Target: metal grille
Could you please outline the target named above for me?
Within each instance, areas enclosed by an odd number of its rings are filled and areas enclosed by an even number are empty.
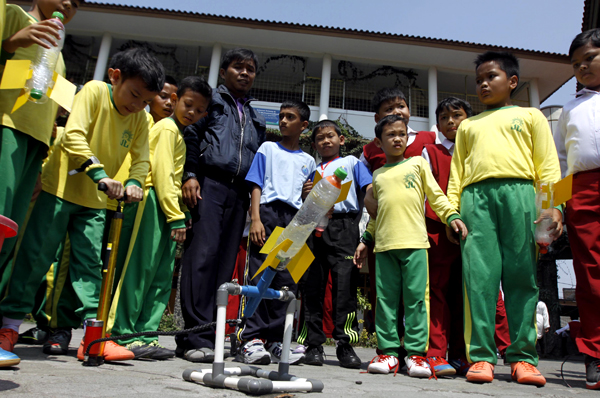
[[[79,86],[83,85],[90,80],[92,80],[97,60],[97,51],[94,51],[95,45],[98,41],[96,37],[67,35],[62,52],[66,67],[67,74],[66,79]]]
[[[429,106],[428,91],[422,89],[412,88],[405,92],[408,98],[410,114],[413,116],[428,118]]]
[[[259,100],[268,102],[281,103],[289,99],[301,100],[310,105],[317,105],[319,100],[320,90],[320,80],[307,75],[306,70],[306,58],[283,54],[279,55],[265,54],[257,54],[260,64],[257,70],[257,75],[250,94]]]

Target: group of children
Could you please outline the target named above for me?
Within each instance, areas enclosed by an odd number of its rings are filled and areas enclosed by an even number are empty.
[[[510,53],[486,52],[475,60],[477,95],[488,110],[474,117],[469,104],[455,97],[442,100],[436,109],[437,127],[446,139],[438,145],[433,132],[416,132],[408,127],[410,113],[404,93],[394,88],[379,90],[374,99],[376,139],[365,147],[361,159],[339,156],[345,138],[334,120],[322,120],[312,127],[312,146],[322,160],[319,164],[300,148],[300,136],[309,126],[310,108],[297,99],[283,102],[279,115],[280,142],[265,142],[265,120],[249,103],[259,61],[251,50],[235,49],[224,54],[219,74],[224,83],[214,90],[200,77],[187,77],[179,83],[166,76],[159,61],[143,49],[130,49],[113,55],[108,71],[109,84],[92,80],[77,95],[64,131],[51,144],[52,126],[58,108],[52,101],[42,105],[29,103],[11,114],[17,90],[0,93],[2,140],[0,147],[0,213],[22,225],[39,175],[42,189],[31,211],[18,251],[14,251],[16,240],[6,239],[0,256],[1,298],[0,366],[13,366],[21,361],[13,352],[22,319],[34,310],[36,293],[51,265],[56,276],[62,247],[69,247],[68,272],[78,307],[72,310],[85,323],[97,317],[103,235],[107,224],[107,199],[126,199],[117,263],[117,281],[107,330],[123,338],[104,346],[107,362],[140,358],[166,359],[176,355],[193,362],[213,362],[214,328],[178,336],[176,353],[161,347],[156,338],[127,338],[127,334],[156,330],[170,294],[176,242],[185,242],[181,280],[181,305],[186,328],[213,323],[215,316],[215,292],[220,284],[230,281],[248,210],[251,217],[249,253],[245,275],[247,285],[266,257],[259,252],[274,228],[287,226],[312,188],[316,173],[325,178],[342,166],[351,185],[347,198],[331,208],[329,224],[322,235],[308,238],[315,260],[298,286],[287,271],[277,273],[271,287],[302,291],[305,324],[299,341],[305,348],[290,351],[290,363],[323,366],[323,302],[328,279],[331,274],[336,355],[342,368],[361,368],[361,362],[350,344],[358,342],[357,299],[358,272],[371,246],[375,253],[376,317],[378,352],[366,369],[371,373],[398,372],[403,362],[413,378],[463,373],[470,382],[491,383],[497,358],[494,331],[500,284],[504,292],[511,343],[504,354],[516,382],[543,386],[547,381],[536,368],[537,249],[533,232],[539,220],[534,203],[534,182],[557,182],[562,175],[574,174],[573,197],[567,204],[567,223],[573,251],[582,328],[576,343],[586,356],[587,388],[600,389],[600,328],[597,317],[599,268],[598,185],[600,162],[595,114],[600,86],[600,30],[578,34],[569,51],[577,81],[586,87],[565,108],[554,139],[540,110],[511,106],[511,95],[519,83],[519,61]],[[37,0],[28,14],[17,6],[7,6],[2,46],[3,59],[32,59],[42,39],[55,40],[57,27],[46,20],[54,11],[62,11],[68,23],[83,0]],[[267,364],[281,358],[285,303],[263,302],[237,333],[241,343],[236,360],[252,364]],[[71,334],[60,327],[48,331],[43,351],[52,354],[66,354]],[[563,231],[563,215],[560,207],[548,210],[553,221],[548,229],[555,240]],[[358,226],[364,204],[372,218],[361,238]],[[61,57],[56,71],[65,75]],[[83,340],[76,356],[83,360]],[[53,149],[41,168],[50,145]]]

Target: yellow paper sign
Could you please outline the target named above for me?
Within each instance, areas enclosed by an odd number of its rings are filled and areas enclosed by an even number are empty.
[[[569,175],[560,181],[554,184],[554,202],[555,206],[560,205],[571,199],[572,195],[573,175]]]

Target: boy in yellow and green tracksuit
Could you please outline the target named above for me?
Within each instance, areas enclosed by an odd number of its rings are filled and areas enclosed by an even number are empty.
[[[464,326],[467,359],[472,365],[466,376],[469,382],[485,383],[492,382],[494,367],[497,361],[496,346],[494,339],[496,307],[500,283],[503,287],[511,344],[506,351],[506,361],[510,363],[513,379],[520,383],[542,386],[547,382],[536,368],[538,361],[536,349],[536,309],[538,300],[536,243],[534,237],[536,214],[534,181],[558,182],[561,175],[557,153],[547,119],[538,109],[512,106],[510,96],[518,84],[519,61],[510,53],[488,52],[476,57],[476,82],[479,99],[489,110],[461,122],[457,132],[455,148],[452,160],[447,197],[459,212],[471,233],[461,245],[463,266]],[[562,215],[558,209],[552,209],[552,237],[557,238],[562,232]]]
[[[145,182],[144,200],[139,203],[125,204],[124,219],[118,253],[116,275],[120,275],[109,316],[107,328],[115,336],[157,330],[170,296],[176,244],[185,240],[186,220],[190,218],[189,213],[181,201],[182,194],[181,185],[186,153],[186,147],[183,137],[183,129],[204,117],[212,95],[210,86],[201,77],[187,77],[181,82],[172,102],[176,102],[173,116],[157,122],[150,131],[149,142],[151,167]],[[138,358],[167,359],[175,356],[174,352],[159,345],[157,337],[143,337],[117,339],[118,344],[126,345]]]
[[[140,113],[164,85],[164,69],[158,60],[143,49],[130,49],[113,56],[108,72],[112,85],[95,81],[87,83],[77,96],[64,135],[53,152],[43,170],[42,179],[43,190],[37,200],[9,281],[7,294],[0,303],[3,327],[0,331],[0,344],[5,350],[12,351],[22,318],[33,309],[35,291],[56,256],[58,247],[68,232],[71,243],[70,264],[75,291],[83,303],[78,312],[83,320],[96,317],[101,279],[101,266],[100,253],[106,206],[106,197],[119,198],[126,192],[130,200],[140,200],[143,193],[141,188],[149,169],[148,150],[148,123],[145,113]],[[131,153],[132,163],[125,191],[121,183],[110,178],[117,173],[127,153]],[[131,359],[134,354],[116,345],[105,344],[105,360]],[[100,182],[107,185],[106,195],[97,189]],[[77,357],[83,359],[82,345]]]

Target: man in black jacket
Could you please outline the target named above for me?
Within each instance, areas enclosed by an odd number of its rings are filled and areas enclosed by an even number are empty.
[[[187,152],[183,178],[183,201],[191,210],[193,225],[186,243],[181,272],[181,305],[186,329],[213,322],[216,310],[215,303],[216,290],[222,283],[230,281],[233,273],[239,244],[242,237],[249,201],[249,191],[245,178],[256,152],[265,139],[266,120],[249,105],[252,100],[248,95],[254,80],[258,64],[257,57],[252,51],[244,49],[233,49],[224,54],[219,74],[225,83],[213,91],[213,97],[208,109],[208,116],[184,131]],[[215,328],[177,337],[177,355],[191,362],[213,362],[214,356]]]

